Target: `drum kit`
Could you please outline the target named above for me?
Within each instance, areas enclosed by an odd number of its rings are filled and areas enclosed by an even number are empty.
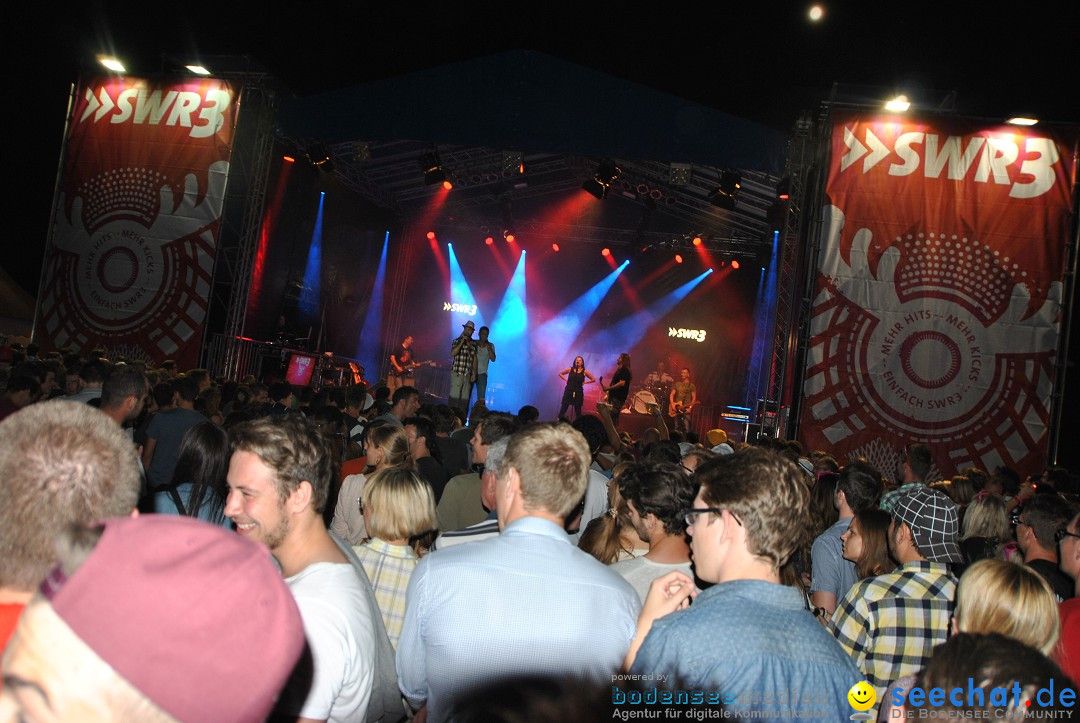
[[[632,412],[642,414],[650,414],[650,405],[656,405],[663,411],[668,405],[671,388],[673,382],[656,380],[655,375],[650,375],[651,379],[647,377],[630,399],[629,408]]]

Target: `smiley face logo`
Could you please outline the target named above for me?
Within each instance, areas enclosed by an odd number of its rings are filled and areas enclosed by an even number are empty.
[[[852,708],[858,711],[867,711],[873,706],[876,700],[876,690],[864,680],[852,686],[847,697]]]

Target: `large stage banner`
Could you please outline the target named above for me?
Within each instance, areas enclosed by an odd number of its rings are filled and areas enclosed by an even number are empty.
[[[218,79],[147,79],[105,76],[82,79],[77,90],[68,130],[51,238],[46,254],[35,335],[44,349],[72,348],[84,352],[100,345],[113,355],[159,362],[172,357],[182,368],[196,366],[207,311],[220,222],[236,123],[237,85]]]
[[[841,461],[863,455],[892,478],[904,443],[923,443],[933,451],[937,475],[947,477],[973,465],[990,471],[1003,464],[1028,474],[1045,464],[1055,355],[1061,330],[1064,267],[1069,234],[1076,137],[1037,127],[989,126],[959,119],[924,119],[862,114],[834,115],[817,280],[812,310],[800,433],[809,448],[832,451]]]

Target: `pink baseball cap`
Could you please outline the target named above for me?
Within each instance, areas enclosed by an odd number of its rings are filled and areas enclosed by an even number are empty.
[[[55,613],[104,661],[164,711],[181,721],[262,721],[267,717],[305,645],[301,618],[293,598],[266,548],[205,522],[185,516],[145,515],[134,518],[114,518],[103,521],[104,533],[86,560],[69,579],[57,567],[41,584],[41,593],[49,600]]]

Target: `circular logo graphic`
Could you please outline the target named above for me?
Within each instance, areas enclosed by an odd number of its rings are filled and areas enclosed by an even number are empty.
[[[876,691],[870,684],[864,681],[860,681],[850,688],[847,698],[852,708],[858,711],[867,711],[876,703]]]

